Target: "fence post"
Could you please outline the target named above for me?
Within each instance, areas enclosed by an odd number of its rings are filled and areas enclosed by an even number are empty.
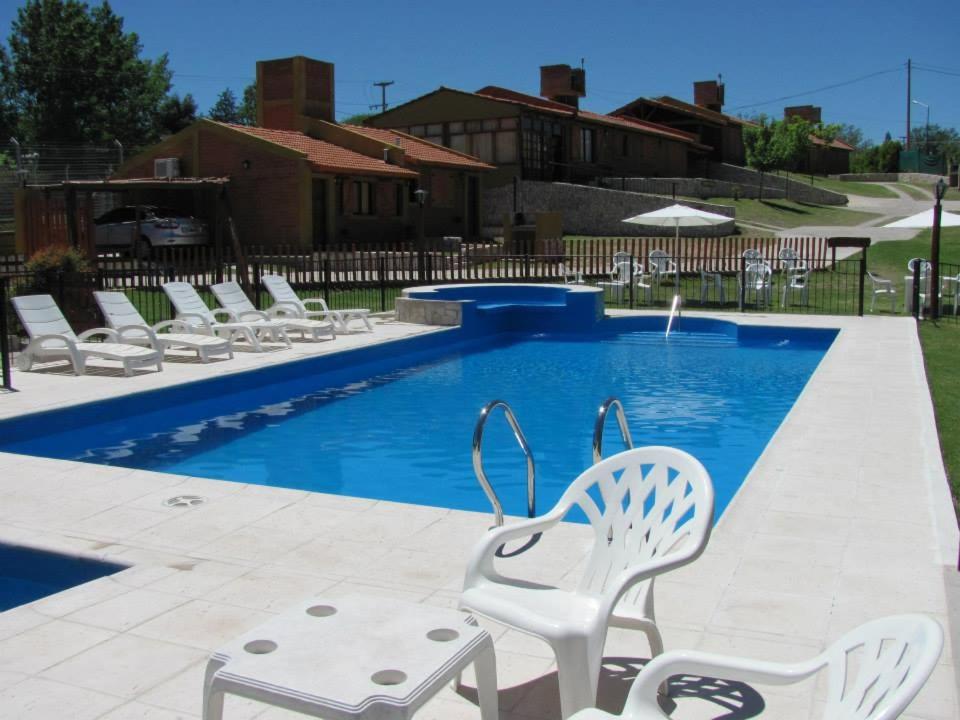
[[[380,307],[381,311],[386,311],[386,258],[382,253],[378,255],[378,271],[380,291]]]
[[[262,279],[261,267],[259,262],[255,262],[252,267],[253,271],[253,300],[254,306],[259,310],[261,307]]]
[[[916,320],[920,319],[922,312],[920,305],[920,293],[921,269],[926,260],[922,258],[918,258],[914,260],[912,298],[913,316]]]
[[[0,277],[0,363],[2,363],[2,371],[3,389],[12,390],[9,338],[7,315],[7,301],[9,293],[9,278],[5,277]]]
[[[636,266],[636,261],[635,256],[631,254],[630,257],[629,277],[628,298],[628,309],[634,309],[634,270]]]
[[[746,258],[741,255],[740,262],[740,277],[738,299],[739,311],[744,313],[745,305],[746,277]]]
[[[863,318],[864,312],[864,293],[867,264],[867,247],[864,247],[861,256],[859,265],[858,316]]]
[[[331,262],[328,256],[323,258],[323,274],[322,282],[323,288],[323,298],[329,298],[329,290],[331,271]]]

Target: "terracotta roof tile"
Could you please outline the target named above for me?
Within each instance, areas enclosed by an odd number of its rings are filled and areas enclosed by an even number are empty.
[[[350,130],[391,145],[400,140],[400,146],[404,149],[407,159],[412,163],[478,170],[492,170],[496,167],[485,163],[473,156],[458,152],[402,132],[387,129],[350,125],[344,125]]]
[[[369,157],[326,141],[316,139],[297,131],[271,129],[225,123],[217,123],[223,126],[270,142],[303,153],[315,170],[322,172],[343,172],[358,175],[370,175],[412,178],[419,175],[414,171],[386,163],[381,159]]]

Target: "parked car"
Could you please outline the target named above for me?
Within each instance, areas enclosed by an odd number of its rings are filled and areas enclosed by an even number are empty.
[[[94,220],[95,226],[95,246],[98,251],[134,250],[139,257],[148,257],[154,248],[204,245],[208,243],[209,234],[206,224],[196,218],[183,215],[171,209],[155,206],[140,206],[140,238],[135,237],[137,226],[136,220],[137,206],[124,206],[110,210]]]

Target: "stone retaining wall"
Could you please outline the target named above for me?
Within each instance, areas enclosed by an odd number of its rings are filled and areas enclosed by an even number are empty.
[[[918,173],[867,173],[853,174],[851,173],[829,176],[842,181],[861,182],[905,182],[909,183],[934,185],[940,179],[949,180],[946,176],[932,174]]]
[[[549,212],[561,212],[564,234],[599,236],[661,236],[674,234],[662,228],[648,227],[622,222],[625,218],[675,204],[671,198],[589,186],[532,181],[522,181],[519,188],[520,207],[524,213]],[[484,212],[483,225],[495,225],[502,223],[504,218],[513,214],[513,185],[484,190],[483,206]],[[687,205],[730,217],[730,222],[715,226],[685,228],[681,231],[684,236],[721,236],[731,234],[734,230],[735,209],[729,206],[701,202],[683,201]]]
[[[770,173],[764,173],[763,178],[763,195],[767,198],[767,188],[774,188],[791,200],[827,205],[846,205],[848,201],[846,195],[813,186]],[[751,169],[722,163],[710,163],[709,168],[710,178],[743,185],[760,185],[760,172]]]
[[[738,198],[757,199],[759,195],[759,186],[750,184],[742,184],[715,179],[697,178],[602,178],[599,183],[602,187],[627,191],[668,196],[698,197],[702,199],[713,198]],[[763,192],[764,198],[771,199],[783,198],[785,194],[783,190],[769,187],[765,185]]]
[[[430,300],[400,297],[395,300],[396,316],[397,321],[424,325],[441,326],[460,326],[462,321],[462,301]]]

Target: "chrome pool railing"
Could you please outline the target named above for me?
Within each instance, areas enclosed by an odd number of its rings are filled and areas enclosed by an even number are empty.
[[[535,466],[532,452],[513,411],[505,401],[499,400],[493,400],[485,405],[482,409],[475,428],[472,444],[472,458],[474,471],[481,486],[488,499],[493,507],[496,527],[502,526],[504,521],[502,505],[487,476],[483,466],[482,449],[483,434],[486,423],[492,411],[498,407],[503,408],[504,414],[519,445],[525,456],[527,477],[527,503],[528,517],[535,517]]]
[[[603,435],[607,417],[611,408],[615,409],[616,416],[622,439],[628,450],[634,447],[632,438],[621,401],[615,397],[609,397],[600,405],[595,423],[593,435],[593,464],[598,463],[602,458],[602,451]]]

